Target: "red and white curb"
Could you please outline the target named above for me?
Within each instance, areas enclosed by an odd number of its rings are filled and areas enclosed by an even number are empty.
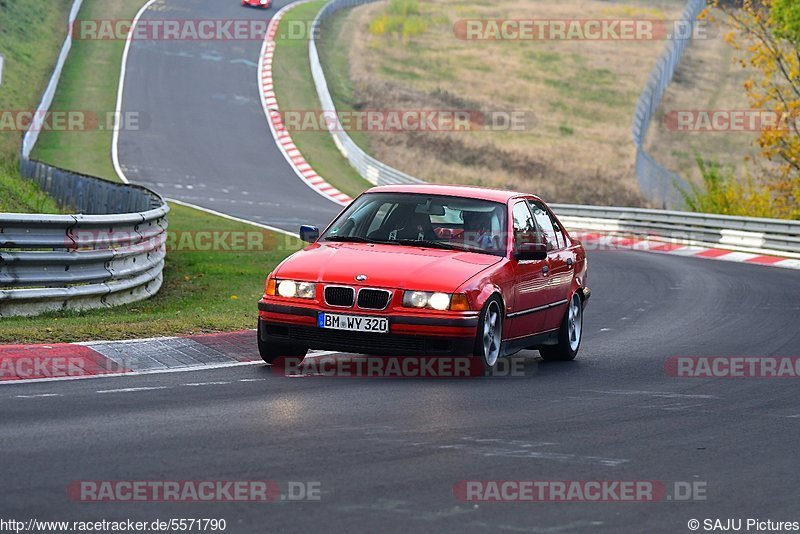
[[[184,337],[167,337],[121,341],[0,346],[0,384],[8,384],[59,379],[63,380],[107,376],[114,376],[215,368],[264,362],[260,359],[256,346],[255,330],[229,333],[193,335]]]
[[[283,123],[278,102],[274,90],[272,70],[273,58],[276,46],[275,38],[281,20],[287,10],[309,2],[311,0],[302,0],[290,4],[279,10],[270,21],[264,43],[261,50],[259,73],[259,83],[262,105],[273,136],[280,150],[297,175],[302,180],[311,188],[323,196],[342,205],[346,205],[353,201],[351,197],[335,188],[316,172],[299,151]]]
[[[611,235],[599,232],[575,230],[570,232],[573,237],[582,241],[587,250],[625,250],[642,251],[676,255],[686,257],[693,257],[743,263],[792,269],[800,269],[800,259],[794,259],[772,255],[735,251],[725,249],[692,245],[688,245],[666,242],[655,237],[639,236],[625,236]]]

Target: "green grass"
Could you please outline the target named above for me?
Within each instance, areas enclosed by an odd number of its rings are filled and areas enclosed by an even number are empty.
[[[51,197],[45,193],[34,183],[20,177],[16,168],[10,165],[5,166],[5,162],[0,168],[0,212],[7,213],[62,213],[61,209]]]
[[[281,109],[298,111],[319,110],[320,106],[313,80],[308,59],[308,39],[283,39],[277,38],[273,64],[274,89]],[[329,182],[343,192],[352,196],[359,194],[370,186],[347,161],[337,149],[328,131],[323,129],[319,131],[300,131],[290,132],[293,140],[310,165]],[[286,13],[277,32],[277,36],[290,35],[289,26],[294,21],[311,21],[327,0],[320,0],[299,6]]]
[[[256,302],[262,296],[265,277],[277,263],[297,249],[297,240],[181,206],[173,205],[168,222],[175,244],[187,243],[183,239],[198,231],[237,232],[263,236],[264,250],[234,252],[226,251],[198,251],[185,246],[168,251],[164,273],[165,282],[158,294],[149,300],[117,307],[83,312],[67,312],[49,313],[35,317],[5,318],[0,323],[0,343],[39,343],[68,342],[98,339],[109,340],[236,330],[256,327]]]
[[[263,236],[265,245],[256,251],[244,252],[187,250],[182,248],[168,250],[162,288],[157,295],[146,301],[101,310],[50,313],[32,318],[3,318],[0,322],[0,343],[66,342],[99,339],[122,339],[254,328],[257,314],[256,301],[261,297],[265,277],[278,262],[298,248],[298,243],[287,243],[283,235],[264,231],[254,226],[240,223],[174,204],[168,220],[171,236],[186,237],[197,231],[238,232]],[[115,110],[123,41],[79,41],[74,45],[64,70],[64,76],[57,92],[53,109],[95,111],[103,114]],[[110,160],[111,132],[43,132],[36,155],[51,164],[111,180],[117,179]],[[130,19],[145,1],[128,2],[124,0],[86,0],[80,18]],[[0,198],[4,197],[5,180],[0,179]],[[22,191],[15,195],[23,199]]]
[[[341,10],[325,21],[318,42],[318,51],[330,92],[337,110],[344,112],[351,112],[360,110],[362,105],[349,73],[350,68],[348,54],[352,39],[357,36],[344,33],[343,29],[349,10]],[[355,143],[363,150],[368,153],[370,152],[370,138],[365,131],[350,131],[348,133]]]
[[[61,82],[52,106],[53,110],[79,110],[95,113],[106,124],[106,118],[115,111],[121,59],[125,43],[124,39],[106,40],[74,40],[69,59],[62,73]],[[34,158],[68,169],[118,182],[110,157],[112,130],[99,130],[72,132],[47,132],[42,134],[34,152]],[[92,20],[113,18],[131,21],[145,0],[85,0],[78,19]]]
[[[71,2],[64,0],[49,3],[46,10],[37,2],[0,0],[0,51],[5,57],[3,83],[0,87],[0,111],[31,111],[35,109],[47,84],[66,34],[66,23]],[[23,131],[0,131],[0,212],[14,212],[31,213],[42,212],[57,213],[61,211],[52,199],[18,174],[18,157]]]

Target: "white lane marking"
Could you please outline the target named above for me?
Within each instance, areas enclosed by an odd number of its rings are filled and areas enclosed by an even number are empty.
[[[123,373],[112,373],[92,375],[17,380],[9,381],[0,381],[0,387],[31,383],[80,380],[89,379],[114,378],[125,377],[134,377],[144,375],[149,375],[175,373],[211,370],[234,367],[260,365],[265,366],[264,362],[259,360],[245,362],[230,362],[214,364],[210,364],[193,367],[186,367],[167,369],[161,369],[134,371]],[[335,351],[319,351],[309,353],[307,359],[334,354],[343,354]],[[104,343],[102,342],[87,342],[90,343]],[[153,338],[156,339],[169,339],[167,338]]]
[[[64,395],[59,394],[49,393],[47,394],[23,395],[16,395],[15,398],[23,398],[28,399],[37,398],[56,397],[60,397]]]
[[[123,393],[138,392],[158,390],[169,389],[169,386],[155,386],[151,387],[139,387],[127,388],[108,390],[101,390],[94,392],[98,394],[117,393]]]
[[[172,198],[165,198],[168,202],[195,209],[217,216],[240,223],[247,224],[282,234],[293,237],[299,238],[298,234],[272,226],[267,225],[250,220],[230,215],[207,208]]]
[[[687,398],[710,399],[719,399],[720,397],[713,395],[689,394],[685,394],[669,392],[650,391],[630,390],[612,390],[608,391],[600,390],[585,390],[594,393],[614,395],[641,395],[662,398]]]
[[[266,381],[266,379],[264,378],[257,378],[255,379],[240,379],[239,382],[255,382]]]
[[[121,113],[125,84],[128,57],[136,26],[139,21],[147,9],[158,0],[148,0],[140,9],[132,21],[130,30],[127,37],[123,52],[120,70],[120,76],[117,95],[116,112],[115,117],[119,120]],[[112,135],[112,162],[118,176],[123,183],[128,184],[129,180],[122,169],[119,162],[118,145],[120,127],[114,127]]]
[[[231,367],[235,367],[253,365],[264,365],[264,361],[253,361],[249,362],[238,362],[224,363],[191,367],[187,367],[168,369],[145,370],[141,371],[122,373],[114,373],[91,375],[52,378],[30,379],[7,381],[0,381],[0,387],[16,384],[63,381],[107,378],[134,377],[145,375],[176,373],[210,370]]]
[[[183,386],[194,387],[214,385],[227,385],[233,383],[230,381],[209,381],[211,382],[206,382],[188,383],[182,384]]]

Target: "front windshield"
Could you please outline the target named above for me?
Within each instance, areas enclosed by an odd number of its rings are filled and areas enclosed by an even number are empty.
[[[321,237],[322,241],[379,242],[400,246],[413,245],[471,251],[501,256],[506,254],[505,232],[506,224],[506,208],[504,204],[482,200],[447,196],[404,193],[370,193],[362,196],[341,215]]]

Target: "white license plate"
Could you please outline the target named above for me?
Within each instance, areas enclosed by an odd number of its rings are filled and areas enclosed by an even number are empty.
[[[380,317],[371,317],[323,313],[318,314],[318,326],[321,328],[342,330],[366,332],[381,333],[389,333],[389,323],[388,318]]]

